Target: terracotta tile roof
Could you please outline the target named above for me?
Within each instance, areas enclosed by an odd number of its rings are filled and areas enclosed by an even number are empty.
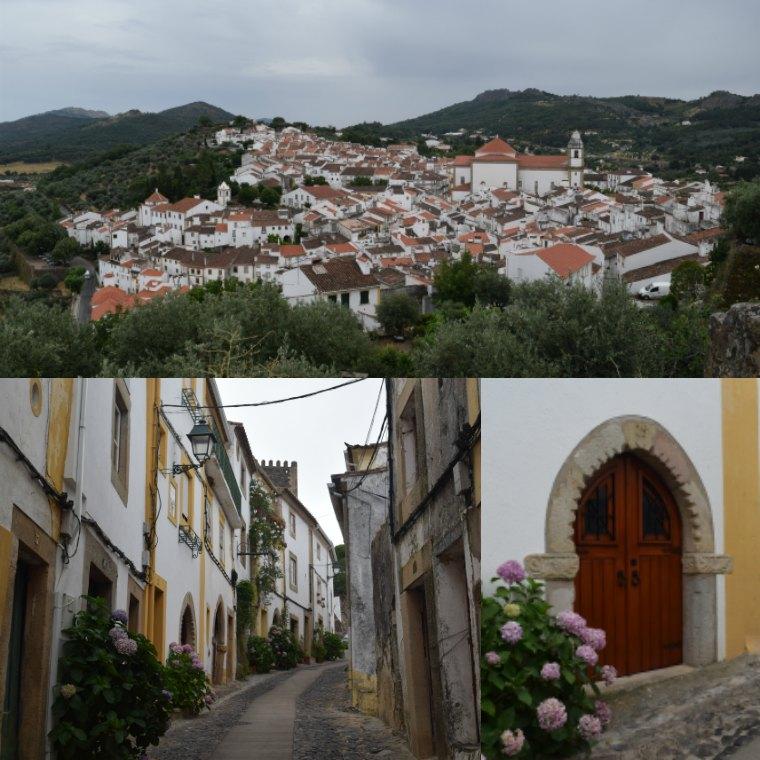
[[[378,286],[377,278],[373,275],[363,273],[354,259],[343,257],[301,266],[301,270],[320,292],[332,292],[346,290],[368,288]]]
[[[573,244],[559,244],[547,248],[539,249],[532,252],[536,255],[543,261],[560,277],[564,279],[573,273],[579,270],[594,259],[593,256],[578,246]]]
[[[502,139],[498,137],[496,137],[479,148],[476,152],[476,156],[481,156],[487,154],[502,154],[514,157],[516,153],[515,149]]]
[[[562,155],[519,155],[517,161],[520,168],[539,170],[554,170],[567,168],[568,160],[566,156]]]
[[[670,238],[664,234],[660,234],[652,237],[634,240],[620,243],[608,244],[603,249],[606,257],[617,255],[625,257],[661,246],[671,242]]]

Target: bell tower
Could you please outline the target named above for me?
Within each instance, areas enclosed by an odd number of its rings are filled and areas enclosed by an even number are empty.
[[[231,196],[231,191],[229,187],[226,182],[222,181],[222,183],[218,186],[217,197],[217,203],[224,208],[226,208],[230,200]]]
[[[575,130],[572,134],[567,148],[568,154],[569,176],[570,187],[575,188],[582,188],[584,183],[583,179],[585,163],[585,152],[583,142],[579,131]]]

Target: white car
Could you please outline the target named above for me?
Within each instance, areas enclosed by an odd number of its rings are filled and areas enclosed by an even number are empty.
[[[670,282],[652,282],[642,287],[638,293],[639,297],[646,300],[653,300],[662,298],[670,294]]]

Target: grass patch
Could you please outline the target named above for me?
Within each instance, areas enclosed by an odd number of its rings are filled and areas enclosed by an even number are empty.
[[[57,161],[39,162],[31,163],[20,161],[10,163],[0,164],[0,174],[5,174],[8,172],[15,174],[40,174],[49,173],[64,163]]]
[[[741,245],[733,244],[717,283],[717,292],[722,303],[726,307],[735,303],[760,301],[760,246]]]

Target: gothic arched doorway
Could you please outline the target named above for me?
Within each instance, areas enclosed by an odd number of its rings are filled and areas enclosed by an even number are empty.
[[[575,580],[575,607],[591,626],[605,629],[608,643],[601,655],[601,662],[615,666],[621,675],[656,669],[680,664],[683,659],[682,571],[681,567],[682,535],[680,518],[675,500],[658,475],[637,456],[623,454],[613,458],[592,478],[583,495],[576,513],[574,538],[579,560],[579,570]]]
[[[180,624],[180,643],[184,645],[188,644],[196,648],[196,629],[194,611],[192,602],[192,598],[188,595],[186,598]]]
[[[220,684],[224,682],[225,661],[225,654],[227,649],[225,639],[225,625],[224,604],[220,601],[217,606],[214,619],[214,623],[212,643],[212,681],[216,684]]]

